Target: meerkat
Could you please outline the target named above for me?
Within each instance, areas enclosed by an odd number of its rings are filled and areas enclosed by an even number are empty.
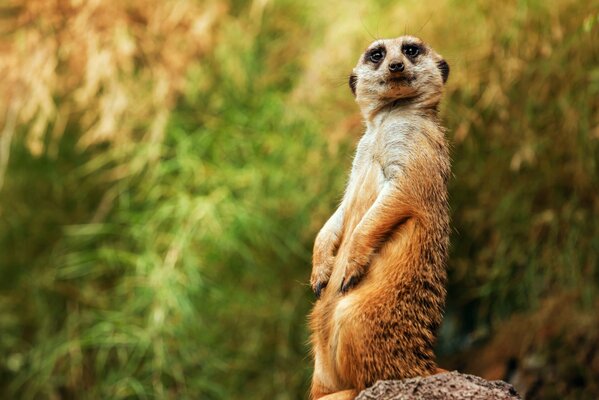
[[[361,111],[366,129],[358,144],[346,190],[340,205],[315,238],[311,284],[317,299],[310,316],[311,339],[314,359],[314,371],[311,389],[311,399],[352,399],[362,390],[379,380],[398,379],[434,374],[438,371],[433,352],[437,328],[441,322],[445,299],[446,265],[449,242],[449,222],[447,184],[450,173],[449,151],[444,129],[439,123],[438,107],[449,70],[448,62],[417,37],[403,36],[395,39],[378,40],[371,44],[360,58],[349,79],[349,84]]]

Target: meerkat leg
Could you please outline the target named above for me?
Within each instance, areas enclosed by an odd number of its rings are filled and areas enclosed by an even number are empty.
[[[336,381],[332,375],[332,367],[330,364],[329,356],[327,353],[327,347],[322,345],[318,339],[313,338],[314,360],[314,369],[311,387],[310,399],[314,400],[335,392],[339,390],[336,384]]]
[[[398,189],[398,185],[391,182],[387,182],[372,205],[355,228],[350,238],[349,253],[341,286],[339,290],[344,293],[357,284],[366,271],[372,256],[394,229],[413,216],[414,201],[407,201],[405,193]]]
[[[351,390],[346,390],[338,392],[333,393],[319,398],[319,400],[353,400],[360,393],[356,390],[350,389]]]
[[[336,211],[325,224],[317,236],[314,247],[313,254],[313,267],[310,282],[313,290],[317,298],[319,298],[323,289],[327,286],[333,267],[336,252],[339,246],[341,239],[341,232],[343,224],[343,208],[339,207]]]
[[[359,392],[356,390],[352,389],[341,391],[333,392],[322,384],[315,375],[312,382],[310,397],[311,400],[349,400],[355,398]]]
[[[359,289],[348,294],[341,300],[334,316],[334,321],[343,321],[338,326],[334,368],[337,372],[340,381],[345,382],[351,387],[362,389],[368,387],[378,380],[406,378],[431,375],[438,372],[432,348],[435,339],[433,331],[440,321],[431,320],[423,310],[432,309],[439,313],[440,303],[429,300],[426,285],[420,289],[417,282],[407,282],[406,286],[401,286],[392,292],[379,294],[374,297],[372,292],[367,294],[370,304],[363,301],[365,293],[360,293]],[[408,312],[397,312],[397,310],[411,310]],[[360,308],[354,307],[360,303]],[[403,329],[393,329],[394,326]]]
[[[312,382],[310,393],[310,400],[314,400],[321,399],[326,396],[330,393],[330,390],[322,385],[320,381],[318,380],[316,376],[314,376]]]

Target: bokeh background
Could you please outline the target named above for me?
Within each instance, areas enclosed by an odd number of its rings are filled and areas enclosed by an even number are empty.
[[[355,143],[363,128],[346,79],[363,49],[375,38],[414,34],[429,42],[452,66],[441,113],[452,145],[453,173],[450,188],[453,228],[448,305],[437,348],[442,367],[510,381],[529,399],[599,399],[599,2],[574,0],[494,2],[455,0],[416,1],[182,0],[4,0],[0,6],[0,395],[1,399],[305,399],[311,373],[306,316],[314,300],[308,285],[313,238],[341,197]]]

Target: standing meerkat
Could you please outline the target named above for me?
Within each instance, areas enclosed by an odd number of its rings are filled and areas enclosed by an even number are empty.
[[[437,328],[441,322],[445,299],[446,265],[449,242],[449,225],[447,183],[450,172],[448,145],[438,118],[438,106],[450,68],[440,55],[418,38],[403,36],[395,39],[377,40],[368,47],[350,76],[349,83],[365,121],[366,131],[359,142],[344,197],[339,207],[322,228],[315,241],[311,285],[318,299],[310,316],[315,364],[311,392],[311,399],[353,399],[361,390],[382,379],[397,379],[434,374],[437,370],[433,350]]]

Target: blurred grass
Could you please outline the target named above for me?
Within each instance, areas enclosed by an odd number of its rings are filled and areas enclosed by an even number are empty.
[[[594,313],[599,282],[598,180],[599,112],[599,3],[561,0],[548,4],[538,1],[493,3],[438,0],[427,6],[415,1],[395,3],[373,1],[351,8],[341,1],[300,3],[295,1],[128,2],[114,9],[110,3],[13,2],[2,11],[6,55],[0,63],[2,96],[0,107],[0,175],[5,179],[0,195],[0,396],[4,398],[305,398],[310,372],[305,319],[313,299],[307,286],[312,240],[341,195],[353,144],[361,132],[360,117],[345,81],[362,48],[375,37],[413,33],[430,42],[453,66],[442,113],[453,143],[454,177],[450,186],[454,228],[447,319],[441,333],[440,353],[452,356],[503,329],[505,320],[517,312],[536,313],[544,300],[575,292],[567,306],[586,316]],[[586,370],[585,380],[599,377],[599,366],[545,346],[541,351]],[[574,389],[546,380],[547,393],[588,399],[597,395],[595,385]],[[572,322],[572,331],[587,337],[596,336],[589,324]],[[103,54],[109,67],[99,68],[97,58]],[[40,65],[45,74],[32,74]]]

